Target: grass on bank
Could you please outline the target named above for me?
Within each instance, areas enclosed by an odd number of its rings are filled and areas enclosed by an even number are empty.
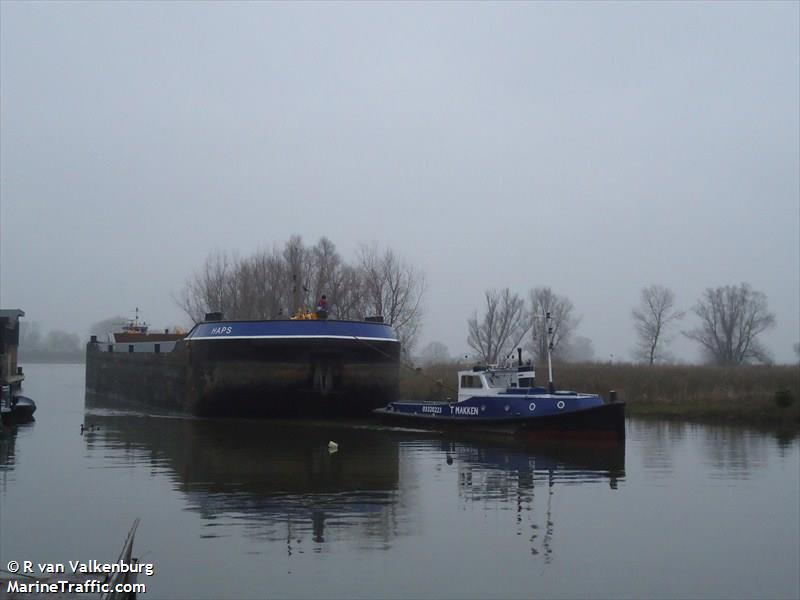
[[[648,365],[585,363],[553,366],[556,388],[598,393],[607,398],[608,390],[616,390],[620,399],[626,402],[628,415],[710,421],[724,421],[796,428],[800,427],[800,366],[770,365],[727,367],[684,365]],[[417,370],[401,369],[400,398],[424,400],[444,400],[447,396],[455,398],[457,385],[456,372],[472,366],[454,364],[439,364]],[[536,373],[539,384],[546,385],[548,370],[539,368]]]

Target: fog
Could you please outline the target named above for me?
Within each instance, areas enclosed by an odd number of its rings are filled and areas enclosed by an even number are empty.
[[[707,287],[747,282],[766,294],[778,325],[762,338],[779,363],[795,360],[792,345],[800,340],[800,3],[415,3],[1,3],[0,11],[0,306],[26,310],[26,320],[85,335],[93,322],[138,308],[155,327],[189,323],[172,298],[212,250],[248,254],[300,234],[309,245],[327,235],[347,260],[363,242],[392,248],[426,273],[425,317],[420,343],[442,341],[454,355],[467,353],[467,323],[488,288],[508,287],[522,295],[542,284],[571,299],[582,320],[575,334],[592,339],[597,360],[630,360],[635,341],[631,312],[643,287],[657,282],[674,290],[679,307],[689,310]],[[669,348],[682,362],[699,359],[697,344],[678,336]],[[690,311],[680,327],[690,329],[697,321]]]

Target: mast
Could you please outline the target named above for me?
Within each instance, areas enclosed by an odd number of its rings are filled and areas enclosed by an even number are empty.
[[[543,315],[532,314],[532,318],[544,318],[546,327],[547,345],[548,378],[548,390],[551,394],[555,392],[555,388],[553,378],[552,363],[553,337],[554,330],[552,324],[552,316],[550,311],[548,311]]]
[[[555,390],[553,379],[552,368],[551,351],[553,348],[553,329],[551,325],[551,314],[548,310],[546,313],[547,337],[548,335],[547,344],[548,374],[549,378],[548,387],[549,393],[554,394]]]

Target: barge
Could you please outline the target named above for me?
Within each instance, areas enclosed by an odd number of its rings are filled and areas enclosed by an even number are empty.
[[[102,343],[93,335],[86,351],[86,396],[97,395],[119,403],[144,404],[158,409],[200,416],[310,417],[362,416],[398,398],[400,344],[391,327],[377,317],[362,321],[346,321],[322,319],[293,319],[252,321],[222,320],[220,313],[212,313],[186,333],[152,333],[138,321]]]

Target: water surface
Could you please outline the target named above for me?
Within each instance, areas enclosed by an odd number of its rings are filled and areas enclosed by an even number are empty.
[[[12,559],[60,562],[79,559],[115,560],[133,518],[142,517],[134,552],[156,566],[156,575],[142,579],[148,586],[147,598],[366,597],[507,597],[798,598],[800,592],[800,444],[795,436],[712,426],[629,420],[626,445],[554,445],[483,436],[456,436],[380,427],[372,423],[311,423],[175,418],[84,404],[83,365],[29,365],[25,390],[38,403],[37,422],[15,428],[0,444],[0,567]],[[338,453],[327,452],[331,439],[339,444]],[[91,427],[81,435],[81,422]]]

